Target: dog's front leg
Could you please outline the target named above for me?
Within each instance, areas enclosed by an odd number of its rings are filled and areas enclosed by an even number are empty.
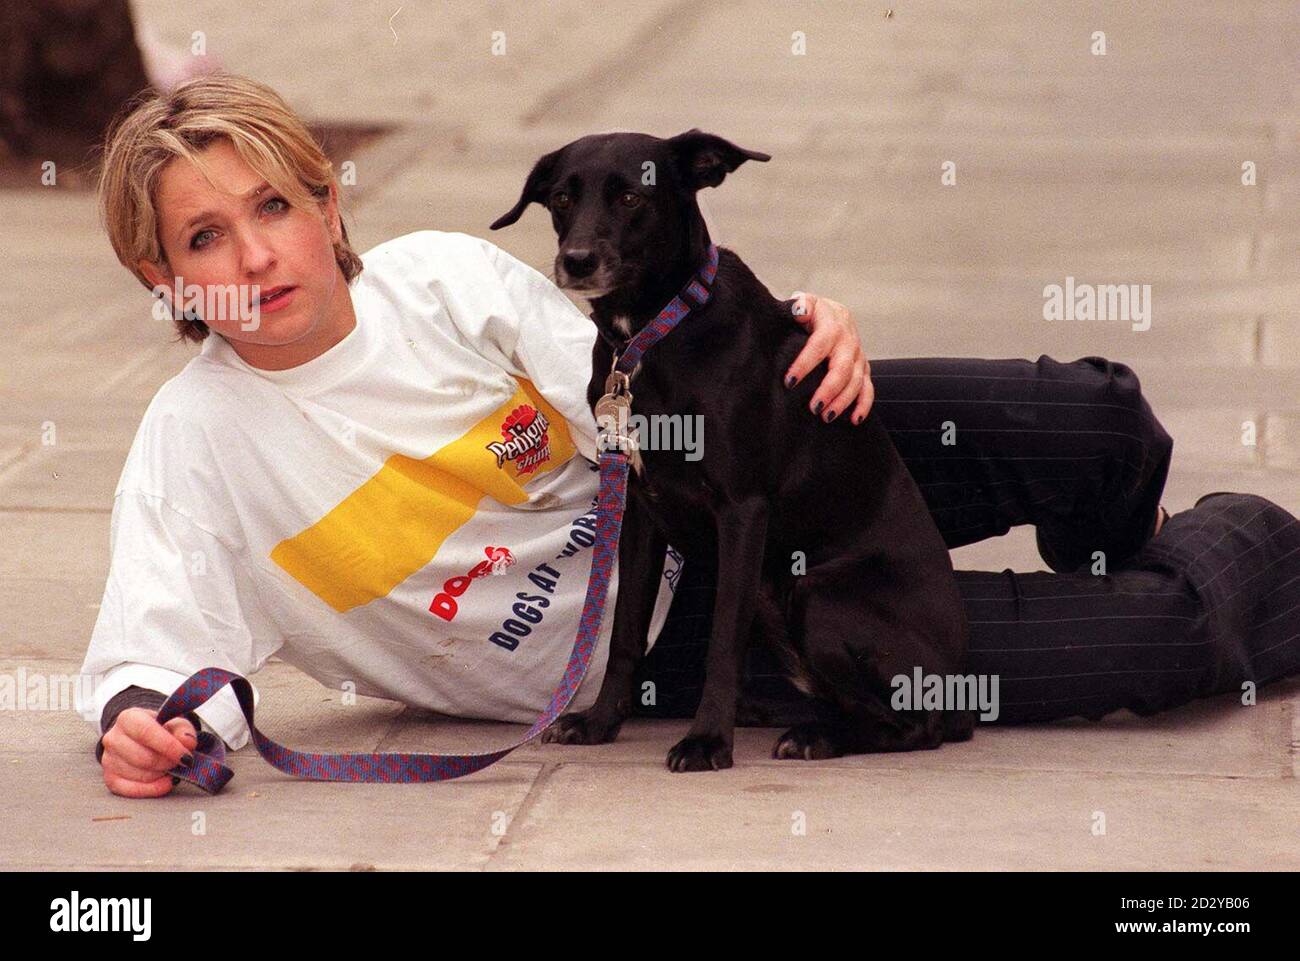
[[[667,765],[673,771],[713,770],[731,767],[736,712],[746,645],[752,625],[760,582],[768,520],[768,507],[765,501],[755,498],[721,506],[717,518],[718,564],[717,589],[702,698],[689,733],[668,752]]]
[[[615,741],[623,720],[630,714],[634,672],[643,658],[667,548],[666,541],[643,510],[629,497],[626,504],[619,542],[619,586],[615,604],[609,659],[597,700],[589,710],[560,716],[542,735],[543,742],[578,744],[597,744]]]

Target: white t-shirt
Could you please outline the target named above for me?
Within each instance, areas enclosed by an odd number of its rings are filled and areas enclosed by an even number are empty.
[[[105,702],[132,684],[169,693],[194,671],[210,665],[251,676],[274,654],[332,688],[387,698],[453,715],[531,723],[549,701],[572,649],[590,571],[597,488],[595,422],[586,400],[595,327],[547,278],[485,240],[454,232],[419,231],[380,245],[363,256],[364,270],[351,287],[357,327],[327,352],[295,368],[270,372],[250,367],[220,335],[210,334],[198,355],[161,387],[145,412],[117,485],[111,521],[111,569],[82,671],[93,694],[77,707],[97,731]],[[234,750],[250,736],[232,690],[227,687],[196,712]],[[597,648],[572,710],[592,705],[605,672],[617,585],[615,569]],[[682,561],[669,550],[650,632],[652,643],[663,624]]]

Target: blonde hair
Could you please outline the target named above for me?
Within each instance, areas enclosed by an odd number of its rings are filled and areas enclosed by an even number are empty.
[[[165,264],[155,200],[161,172],[168,162],[180,156],[192,162],[211,180],[198,154],[216,140],[226,138],[241,157],[293,206],[304,210],[324,203],[336,181],[332,164],[303,122],[270,87],[243,77],[221,74],[192,78],[165,95],[147,91],[128,103],[107,133],[98,185],[100,216],[117,257],[149,290],[154,287],[138,268],[139,259]],[[336,262],[349,283],[362,271],[362,262],[349,243],[345,224],[341,242],[333,244]],[[210,334],[207,325],[191,315],[175,321],[180,338],[200,342]]]

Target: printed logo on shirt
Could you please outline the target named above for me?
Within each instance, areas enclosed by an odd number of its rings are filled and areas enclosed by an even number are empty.
[[[546,616],[546,611],[551,605],[562,571],[547,563],[540,563],[525,575],[536,591],[530,594],[527,590],[516,592],[513,603],[508,600],[509,610],[499,629],[490,634],[488,641],[512,653],[519,647],[520,639],[528,637]],[[556,562],[575,555],[579,550],[593,547],[596,541],[597,517],[597,501],[594,497],[587,512],[573,520],[566,544],[554,558]]]
[[[515,558],[508,548],[487,546],[483,550],[488,559],[478,563],[465,574],[452,577],[444,583],[443,590],[435,595],[429,607],[430,612],[449,622],[453,621],[458,611],[457,598],[466,592],[473,580],[491,574],[495,575],[504,574],[507,568],[515,563]]]
[[[501,424],[501,432],[504,442],[496,441],[486,444],[486,449],[496,454],[496,464],[499,469],[508,461],[514,461],[518,474],[529,474],[550,458],[549,422],[545,414],[527,403],[515,408]]]
[[[567,463],[577,453],[566,423],[529,380],[518,378],[514,393],[460,436],[422,460],[394,453],[380,469],[312,525],[277,544],[270,554],[271,560],[340,614],[388,595],[393,588],[431,562],[445,540],[473,518],[485,496],[505,505],[519,505],[530,500],[524,484]],[[541,419],[547,456],[521,467],[519,458],[503,460],[499,466],[483,452],[503,434],[503,427],[520,407],[536,411],[524,434]]]

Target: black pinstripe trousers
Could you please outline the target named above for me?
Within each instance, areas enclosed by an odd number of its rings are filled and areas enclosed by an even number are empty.
[[[1049,571],[955,572],[972,628],[966,672],[999,677],[999,724],[1082,716],[1094,720],[1123,707],[1143,716],[1191,701],[1300,673],[1300,521],[1276,504],[1251,494],[1221,493],[1201,498],[1195,507],[1172,515],[1155,537],[1151,536],[1174,445],[1142,396],[1138,377],[1126,365],[1091,356],[1066,364],[1043,355],[1037,361],[932,358],[871,361],[876,407],[950,549],[1005,533],[1014,525],[1033,524]],[[663,717],[691,716],[699,700],[714,595],[715,573],[705,565],[685,565],[666,623],[640,670],[637,682],[654,681],[654,704],[638,706],[638,714]],[[770,652],[756,644],[748,654],[740,723],[788,724],[809,716],[804,699],[786,682]]]

